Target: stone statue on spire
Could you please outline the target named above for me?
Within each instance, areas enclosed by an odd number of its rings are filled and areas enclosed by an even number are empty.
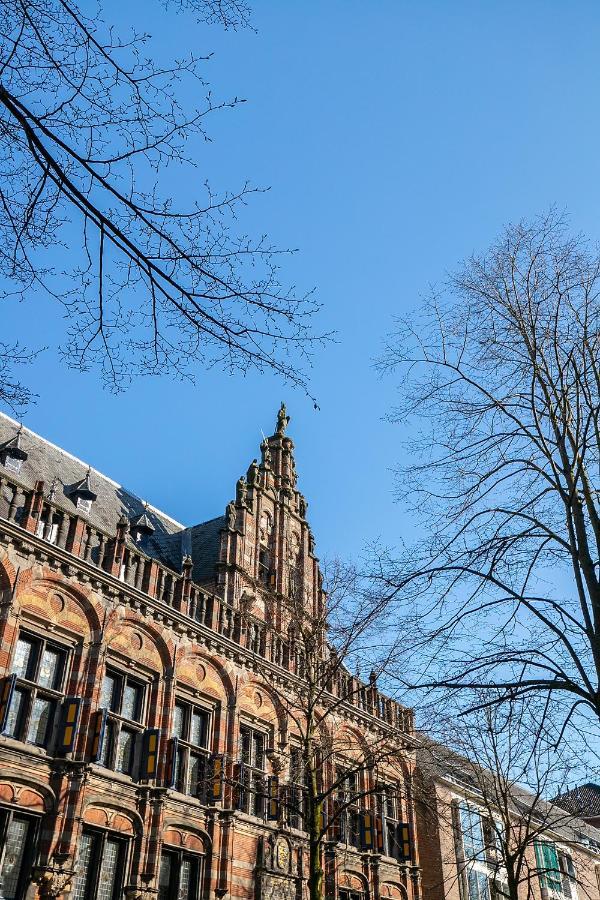
[[[288,424],[290,420],[290,416],[286,412],[286,407],[284,402],[282,402],[277,417],[277,424],[276,435],[284,435]]]

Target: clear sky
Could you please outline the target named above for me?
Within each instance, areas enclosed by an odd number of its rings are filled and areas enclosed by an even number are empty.
[[[320,554],[350,556],[375,537],[411,537],[411,517],[393,500],[391,467],[401,458],[402,431],[382,420],[394,399],[394,382],[380,382],[371,365],[394,314],[418,307],[420,294],[472,251],[483,250],[507,222],[544,211],[553,203],[568,211],[574,228],[600,238],[600,119],[598,112],[600,61],[600,6],[597,2],[418,0],[255,0],[256,32],[230,34],[195,24],[191,16],[164,13],[156,0],[106,0],[106,16],[120,26],[133,24],[154,34],[156,55],[215,52],[206,69],[216,95],[238,94],[249,102],[213,121],[213,143],[203,147],[197,178],[233,188],[246,179],[273,188],[254,202],[247,213],[249,227],[301,252],[284,264],[287,277],[304,288],[315,286],[324,306],[320,328],[337,330],[337,341],[315,356],[311,388],[321,407],[317,413],[307,398],[269,376],[236,378],[213,372],[199,377],[195,386],[160,378],[141,381],[119,397],[103,391],[94,372],[83,375],[63,369],[53,348],[41,355],[27,376],[40,398],[24,422],[187,524],[221,514],[265,433],[272,432],[280,399],[287,400],[300,478]],[[45,299],[34,297],[27,303],[2,309],[2,328],[37,345],[55,345],[63,327],[59,311]],[[175,180],[168,190],[190,196],[196,185]]]

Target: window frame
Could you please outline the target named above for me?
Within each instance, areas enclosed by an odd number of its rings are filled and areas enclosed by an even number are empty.
[[[16,884],[15,900],[25,900],[26,894],[31,881],[31,873],[37,852],[41,826],[41,816],[30,813],[22,808],[7,806],[0,806],[0,880],[0,891],[3,886],[3,871],[7,846],[6,840],[10,826],[15,818],[28,820],[28,829]]]
[[[93,839],[92,848],[87,868],[82,874],[77,871],[70,896],[72,900],[77,900],[77,893],[79,878],[83,874],[85,879],[81,900],[97,900],[99,888],[99,880],[107,842],[112,841],[119,844],[118,856],[115,867],[116,876],[110,900],[120,900],[125,882],[125,876],[128,869],[131,839],[118,832],[98,828],[84,824],[80,834],[79,846],[84,835],[88,835]],[[76,867],[80,859],[76,858]]]
[[[133,778],[135,774],[138,760],[141,737],[146,729],[146,723],[150,682],[138,673],[133,675],[120,669],[110,661],[106,663],[103,676],[99,708],[106,709],[106,719],[102,749],[98,763],[105,768]],[[141,690],[136,711],[138,718],[132,718],[123,715],[123,700],[128,682]],[[121,751],[121,737],[125,733],[132,737],[127,768],[118,767],[119,758]],[[110,676],[118,686],[117,701],[115,705],[115,686],[114,684],[108,701],[104,693],[106,681]],[[112,707],[118,705],[118,710]]]
[[[173,776],[173,789],[187,796],[195,797],[203,803],[207,803],[207,798],[209,775],[210,749],[212,741],[212,728],[214,717],[214,710],[200,703],[195,702],[182,695],[176,695],[173,707],[173,719],[171,729],[171,738],[177,738],[177,755],[174,761],[175,769]],[[205,718],[203,741],[204,746],[191,742],[191,724],[193,715],[196,711],[201,713]],[[201,771],[194,791],[190,788],[190,758],[197,758],[202,760],[200,765]],[[186,736],[182,736],[175,731],[175,711],[178,706],[184,708],[184,731]]]
[[[44,749],[49,753],[52,749],[61,706],[66,696],[66,686],[70,677],[73,647],[42,634],[38,635],[31,633],[26,627],[20,629],[13,649],[10,670],[16,677],[9,711],[4,732],[7,736],[24,743]],[[34,740],[30,734],[33,713],[38,699],[48,703],[50,712],[42,741]],[[50,687],[39,683],[40,671],[46,649],[54,650],[60,659]],[[26,662],[24,675],[17,668],[17,654],[20,642],[29,643],[32,648]],[[11,718],[11,710],[14,711],[17,696],[26,698],[16,714],[11,728],[9,724]]]
[[[199,900],[203,895],[203,885],[205,869],[205,854],[198,852],[191,852],[181,847],[173,847],[165,844],[162,849],[159,864],[157,900],[179,900],[180,896],[182,863],[189,860],[198,867],[194,893],[190,896],[189,892],[185,900]],[[176,879],[170,878],[166,895],[161,894],[160,879],[163,860],[166,856],[176,861]]]
[[[362,851],[361,807],[360,802],[362,798],[362,793],[360,785],[360,772],[346,769],[341,762],[336,768],[336,779],[338,786],[335,793],[338,806],[341,810],[338,814],[338,841],[358,851]]]
[[[236,808],[250,816],[261,819],[265,819],[267,794],[266,783],[267,774],[266,767],[267,751],[270,745],[271,732],[268,728],[252,722],[242,721],[239,726],[238,747],[238,764],[240,768],[240,776],[237,786],[237,799]],[[262,743],[261,754],[261,766],[257,765],[257,746],[259,737]],[[245,751],[243,746],[244,734],[249,734],[249,754]]]
[[[492,848],[487,838],[487,833],[492,830],[489,824],[489,815],[478,806],[462,798],[457,802],[457,813],[462,861],[458,860],[460,872],[464,878],[466,900],[493,900],[497,895],[497,885],[503,883],[501,866],[492,857]],[[478,820],[477,825],[480,837],[479,846],[472,842],[471,847],[474,852],[468,855],[466,851],[466,836],[463,824],[463,812],[472,819],[476,816]],[[482,885],[485,885],[485,891],[481,891]],[[469,830],[473,830],[472,824]]]

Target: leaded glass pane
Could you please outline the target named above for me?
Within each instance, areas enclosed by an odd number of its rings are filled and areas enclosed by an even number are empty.
[[[253,757],[252,765],[257,768],[263,769],[264,765],[264,737],[261,733],[253,732]]]
[[[106,840],[102,857],[99,874],[97,896],[97,900],[114,900],[117,879],[118,865],[121,844],[119,842],[109,838]]]
[[[157,900],[169,900],[170,892],[170,888],[173,864],[173,860],[171,854],[167,853],[163,853],[161,857],[158,888],[158,896]]]
[[[184,732],[185,716],[185,707],[180,704],[176,704],[174,709],[173,728],[173,734],[182,740],[185,736]]]
[[[88,892],[88,886],[91,874],[91,865],[94,837],[88,833],[84,832],[81,837],[78,849],[76,866],[77,874],[73,894],[73,900],[85,900]]]
[[[118,740],[117,751],[117,755],[115,769],[130,775],[133,763],[133,756],[136,734],[125,729],[121,729]]]
[[[183,775],[186,751],[184,748],[178,748],[175,764],[174,783],[177,790],[183,793],[186,793],[186,786],[184,782]]]
[[[15,689],[13,693],[11,705],[8,714],[5,729],[5,733],[9,736],[19,738],[22,730],[22,721],[25,710],[27,700],[30,692],[17,689]]]
[[[192,862],[190,860],[184,859],[181,864],[180,871],[180,876],[178,896],[178,900],[189,900],[190,896]]]
[[[16,897],[23,865],[23,860],[26,847],[30,821],[18,816],[14,816],[8,826],[0,875],[0,890],[2,897],[6,900],[12,900]]]
[[[194,710],[192,714],[191,725],[190,742],[196,746],[205,747],[206,723],[206,714]]]
[[[24,638],[18,638],[13,665],[13,671],[21,678],[30,678],[32,674],[32,670],[34,662],[34,646],[33,642]]]
[[[188,768],[188,776],[187,793],[194,796],[198,796],[198,788],[203,776],[202,767],[202,758],[196,755],[190,754]]]
[[[114,742],[114,725],[110,720],[106,720],[105,726],[104,737],[98,762],[105,767],[110,767]]]
[[[251,765],[250,750],[251,737],[249,729],[243,728],[240,733],[240,757],[242,762],[247,765]]]
[[[102,687],[100,702],[100,707],[102,708],[114,710],[114,704],[116,696],[116,689],[117,677],[107,672],[104,677]]]
[[[44,687],[57,689],[59,686],[62,653],[49,647],[46,647],[42,655],[37,681],[40,686]]]
[[[38,696],[33,705],[27,732],[27,741],[35,744],[39,746],[45,746],[49,736],[50,726],[51,726],[55,704],[53,700]]]
[[[121,713],[123,717],[133,721],[138,721],[140,716],[142,690],[140,686],[129,682],[127,682],[124,687],[123,698]]]

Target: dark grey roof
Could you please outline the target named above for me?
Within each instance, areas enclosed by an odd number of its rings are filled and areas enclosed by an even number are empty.
[[[221,517],[190,527],[184,526],[87,464],[26,428],[22,428],[19,441],[21,448],[28,454],[18,475],[7,469],[4,474],[32,490],[39,479],[44,482],[46,496],[54,489],[53,502],[70,512],[76,511],[76,488],[85,482],[89,471],[90,488],[97,496],[89,513],[77,512],[93,526],[111,535],[115,535],[117,522],[124,516],[130,521],[146,519],[155,532],[144,536],[137,546],[144,552],[176,571],[180,571],[183,556],[191,554],[193,561],[193,580],[205,582],[214,578],[214,567],[219,555],[220,530],[225,526],[225,518]],[[0,446],[14,440],[19,432],[19,423],[0,412]],[[0,475],[5,472],[0,458]]]
[[[556,797],[553,802],[575,815],[581,818],[592,818],[600,816],[600,785],[592,783],[588,783],[576,787]]]

